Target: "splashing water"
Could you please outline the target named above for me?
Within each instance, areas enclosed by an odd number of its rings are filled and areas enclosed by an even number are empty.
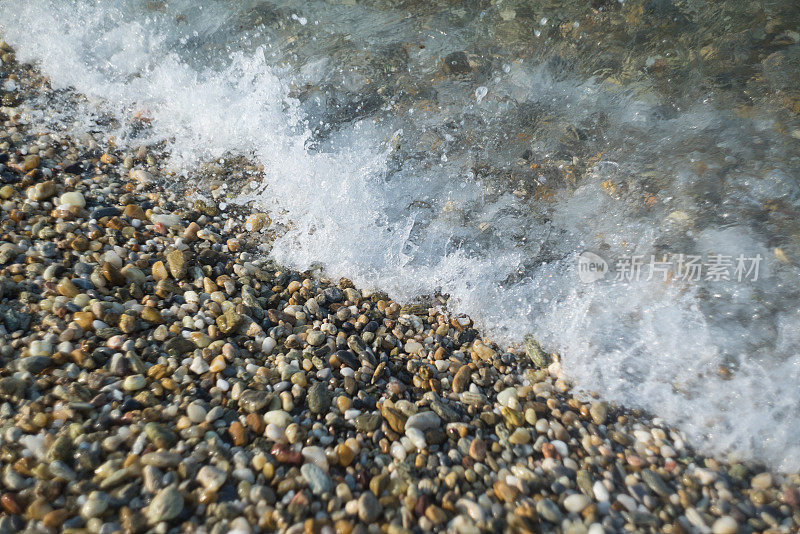
[[[622,82],[590,58],[551,53],[558,25],[528,4],[483,10],[434,4],[404,6],[279,2],[128,2],[31,0],[21,4],[0,3],[1,35],[16,48],[19,60],[35,62],[55,87],[87,96],[86,106],[53,116],[75,131],[99,127],[89,119],[100,113],[112,113],[120,123],[106,132],[131,146],[167,140],[172,166],[180,175],[228,154],[242,154],[264,165],[264,181],[241,196],[273,214],[288,230],[275,241],[271,254],[281,263],[302,270],[315,266],[404,300],[435,292],[447,295],[452,311],[466,313],[499,343],[519,343],[527,333],[562,354],[563,370],[581,388],[598,392],[605,398],[648,409],[680,426],[694,442],[712,452],[761,461],[788,472],[800,468],[800,339],[797,276],[800,201],[797,118],[764,102],[750,102],[753,113],[743,113],[730,89],[700,90],[700,84],[662,88],[654,78],[668,59],[645,50],[644,66],[656,75]],[[643,276],[585,284],[578,279],[578,254],[592,250],[610,262],[633,256],[713,255],[762,257],[758,279],[686,281]],[[152,127],[144,131],[131,127],[136,114],[147,116]],[[584,31],[576,20],[568,31]],[[686,80],[698,72],[687,68]]]

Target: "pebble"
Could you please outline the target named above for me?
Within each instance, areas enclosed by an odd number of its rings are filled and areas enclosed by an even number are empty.
[[[147,518],[152,525],[163,521],[167,521],[176,517],[183,511],[184,501],[180,492],[173,486],[169,486],[159,491],[152,500],[147,509]]]
[[[407,427],[405,432],[407,437],[411,440],[411,442],[417,450],[426,450],[427,445],[424,432],[414,427]]]
[[[736,520],[729,516],[725,516],[716,520],[713,524],[711,530],[713,534],[735,534],[739,528],[738,524]]]
[[[247,390],[241,394],[238,403],[246,411],[252,413],[261,411],[266,407],[271,397],[265,391]]]
[[[207,490],[215,492],[219,490],[225,482],[227,478],[226,472],[214,467],[206,465],[199,470],[196,476],[197,482],[203,486]]]
[[[586,496],[580,493],[576,493],[568,496],[564,499],[563,506],[568,512],[577,514],[581,512],[588,506],[591,504],[591,500]]]
[[[545,520],[555,524],[559,524],[563,516],[563,515],[556,504],[547,498],[539,500],[536,504],[536,509],[539,515]]]
[[[362,414],[354,418],[354,425],[357,431],[366,433],[373,432],[381,425],[381,418],[379,414],[369,414]]]
[[[191,364],[188,369],[197,375],[201,375],[209,371],[210,367],[208,363],[205,360],[198,356],[193,359]]]
[[[92,491],[89,495],[86,501],[81,508],[81,515],[87,519],[101,516],[108,508],[110,501],[109,495],[101,491]]]
[[[330,479],[325,471],[313,463],[306,463],[301,468],[301,473],[312,491],[316,495],[322,495],[331,491],[332,487],[332,484]]]
[[[509,442],[515,445],[523,445],[529,443],[531,440],[531,435],[529,430],[521,427],[516,429],[509,437]]]
[[[487,451],[487,447],[486,442],[480,438],[476,438],[471,441],[468,453],[470,457],[479,462],[484,461]]]
[[[509,387],[497,394],[497,402],[502,406],[516,409],[517,405],[517,392],[515,388]]]
[[[752,478],[751,482],[751,486],[754,488],[764,490],[769,489],[772,485],[773,482],[771,473],[765,472],[757,475]]]
[[[308,391],[307,398],[308,406],[312,413],[317,414],[322,414],[327,412],[331,405],[332,401],[331,396],[326,385],[321,382],[317,382],[310,387]]]
[[[188,418],[194,423],[200,423],[204,421],[207,415],[207,411],[201,404],[197,402],[193,402],[188,405],[186,411]]]
[[[408,341],[405,345],[405,351],[409,354],[417,354],[421,352],[424,346],[420,343],[415,341]]]
[[[306,446],[300,452],[307,462],[314,464],[325,472],[329,472],[329,464],[324,449],[318,446]]]
[[[146,378],[141,375],[132,375],[125,378],[123,385],[124,389],[128,391],[136,391],[144,388],[147,384]]]
[[[405,429],[406,431],[411,428],[417,429],[424,432],[424,431],[440,427],[441,423],[440,417],[432,411],[425,411],[413,415],[408,418],[405,423]]]
[[[312,346],[318,346],[322,345],[325,341],[325,337],[326,337],[324,333],[316,330],[312,330],[307,333],[307,343]]]
[[[287,412],[283,410],[272,410],[265,413],[263,418],[265,423],[274,425],[285,429],[290,424],[292,419],[291,415]],[[250,411],[259,411],[257,410],[247,410]]]
[[[366,523],[372,523],[378,518],[382,510],[382,508],[378,500],[371,491],[365,491],[358,500],[358,515],[360,520]]]
[[[605,424],[607,416],[608,410],[606,403],[594,402],[590,405],[589,411],[592,419],[595,424],[600,425]]]
[[[592,488],[595,499],[600,502],[605,502],[609,500],[610,496],[608,491],[601,481],[597,481],[593,484]]]
[[[66,192],[61,195],[59,199],[59,206],[69,207],[73,207],[82,208],[86,206],[86,202],[84,196],[80,192],[76,192]]]
[[[714,471],[707,469],[702,468],[698,468],[693,471],[695,476],[702,485],[709,485],[713,483],[717,479],[717,475]]]
[[[659,475],[648,469],[642,470],[642,478],[649,488],[653,490],[657,494],[664,497],[671,495],[673,491],[663,480]]]

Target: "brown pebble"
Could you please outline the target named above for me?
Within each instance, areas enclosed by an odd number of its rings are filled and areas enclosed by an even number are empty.
[[[85,252],[89,247],[89,241],[84,235],[79,235],[74,238],[70,243],[70,247],[74,250],[81,252]]]
[[[40,166],[41,158],[37,155],[29,155],[24,158],[22,165],[22,169],[26,172],[30,171]]]
[[[270,452],[280,464],[281,463],[300,464],[302,461],[302,457],[301,453],[293,450],[284,444],[277,443],[271,448]]]
[[[85,312],[75,312],[73,315],[73,320],[84,330],[88,330],[92,328],[92,323],[95,318],[92,312],[87,311]]]
[[[132,315],[126,314],[120,315],[119,326],[120,330],[124,333],[131,333],[135,331],[136,327],[136,318]]]
[[[428,506],[425,510],[425,515],[430,521],[436,525],[443,523],[447,520],[447,516],[446,512],[437,506],[432,504]]]
[[[391,429],[397,433],[404,434],[405,430],[406,416],[394,409],[384,405],[380,409],[381,413]]]
[[[189,241],[193,241],[197,239],[197,235],[200,229],[201,229],[199,225],[195,222],[191,222],[184,231],[183,236],[184,240]]]
[[[260,414],[255,413],[251,413],[246,416],[245,421],[247,425],[257,436],[262,436],[266,428],[266,424],[263,418]]]
[[[61,295],[66,297],[73,298],[79,294],[80,294],[80,290],[78,288],[71,280],[67,278],[63,278],[57,285],[57,290]]]
[[[146,321],[151,323],[160,324],[162,321],[162,317],[161,313],[157,308],[150,306],[145,306],[142,310],[140,314],[141,318]]]
[[[169,275],[167,269],[165,265],[162,261],[156,261],[152,266],[152,275],[154,280],[158,281],[162,281],[167,279]]]
[[[244,427],[239,421],[235,421],[231,423],[229,429],[229,433],[232,439],[233,443],[237,446],[241,446],[247,443],[246,429]]]
[[[61,526],[68,517],[68,512],[63,509],[57,509],[48,513],[43,517],[42,521],[45,526],[52,529],[56,530],[60,529]]]
[[[469,451],[470,457],[479,462],[481,462],[485,459],[486,455],[487,449],[486,443],[480,438],[474,438],[470,444]]]
[[[7,513],[14,514],[21,514],[21,508],[15,497],[9,493],[4,493],[0,498],[0,505]]]
[[[502,481],[498,481],[494,483],[493,488],[495,494],[498,499],[505,502],[511,503],[515,501],[519,495],[519,490],[516,488]]]
[[[346,520],[338,520],[334,526],[334,530],[336,534],[350,534],[353,530],[354,526],[350,521]]]
[[[377,496],[381,496],[384,491],[388,488],[390,480],[389,475],[382,473],[375,476],[370,480],[369,485],[370,490]]]
[[[550,443],[544,443],[542,446],[542,453],[545,458],[549,458],[560,459],[560,455],[556,451],[555,446]]]
[[[347,445],[341,442],[336,448],[337,457],[340,465],[345,467],[350,465],[353,461],[355,457],[355,452]]]
[[[146,215],[143,209],[138,205],[134,204],[130,204],[125,207],[123,214],[132,219],[146,220]]]
[[[458,370],[455,375],[453,379],[452,388],[454,392],[459,393],[466,391],[469,386],[471,378],[471,373],[472,371],[469,365],[462,365]]]
[[[26,510],[26,517],[33,520],[38,521],[43,519],[45,515],[52,511],[52,507],[43,499],[36,499],[29,504]]]

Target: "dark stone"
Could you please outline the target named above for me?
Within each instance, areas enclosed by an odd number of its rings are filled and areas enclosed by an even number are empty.
[[[344,294],[342,290],[336,287],[329,287],[322,292],[327,302],[338,303],[344,300]]]
[[[89,279],[79,278],[73,278],[72,281],[74,285],[81,289],[85,290],[89,290],[94,289],[94,285]]]
[[[91,213],[91,217],[96,220],[98,220],[104,217],[112,217],[120,214],[120,210],[115,207],[99,207],[94,209]]]
[[[78,162],[71,164],[64,168],[62,172],[66,173],[78,175],[82,174],[83,172],[87,170],[83,163]]]
[[[220,253],[211,249],[205,249],[198,255],[197,259],[200,264],[205,265],[214,265],[218,263],[223,263],[225,260],[224,256]]]
[[[169,353],[170,352],[174,352],[180,355],[188,353],[194,350],[195,344],[189,340],[180,336],[177,336],[167,341],[164,345],[164,351]]]
[[[433,412],[437,414],[445,423],[450,423],[458,421],[461,419],[459,412],[452,408],[442,402],[434,401],[430,405]]]
[[[367,413],[357,416],[354,420],[354,424],[357,431],[366,433],[367,432],[372,432],[378,429],[382,422],[382,418],[380,415],[371,413]]]
[[[14,332],[18,330],[27,330],[30,325],[31,317],[29,314],[12,309],[4,310],[0,316],[6,327],[9,332]]]
[[[458,51],[447,55],[443,61],[443,70],[448,74],[459,75],[472,73],[472,68],[469,63],[468,57],[466,53],[462,51]]]
[[[19,175],[7,172],[2,172],[0,175],[0,183],[5,184],[13,184],[17,183],[21,180],[21,176]]]
[[[345,350],[339,350],[336,354],[337,358],[342,364],[355,370],[359,369],[360,365],[360,362],[356,356],[352,352]]]
[[[324,414],[329,410],[332,400],[326,384],[321,382],[317,382],[308,389],[307,396],[308,407],[311,412],[315,414]]]
[[[258,390],[245,390],[239,398],[239,406],[247,412],[250,413],[260,412],[269,404],[273,396],[267,392]]]
[[[23,358],[19,360],[18,366],[20,370],[29,372],[34,375],[37,375],[52,364],[52,358],[45,356],[28,356],[30,357]]]

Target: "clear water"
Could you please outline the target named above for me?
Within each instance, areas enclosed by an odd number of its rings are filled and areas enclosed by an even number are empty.
[[[45,118],[73,129],[99,129],[132,146],[166,140],[177,181],[205,162],[242,155],[263,164],[264,174],[239,193],[286,228],[273,244],[273,257],[297,269],[316,267],[403,300],[434,293],[447,294],[451,311],[469,314],[497,343],[516,344],[528,333],[562,356],[563,372],[582,389],[653,412],[680,426],[699,448],[724,456],[764,462],[785,472],[800,469],[800,296],[798,292],[800,178],[800,19],[793,1],[760,3],[650,0],[635,2],[419,2],[88,1],[0,0],[0,31],[22,60],[35,63],[55,87],[87,96],[87,102]],[[590,249],[611,264],[629,257],[713,255],[761,257],[758,279],[700,280],[638,276],[632,280],[581,282],[578,255]],[[117,117],[113,128],[92,120],[103,113]],[[135,116],[147,116],[150,127],[142,128]]]

